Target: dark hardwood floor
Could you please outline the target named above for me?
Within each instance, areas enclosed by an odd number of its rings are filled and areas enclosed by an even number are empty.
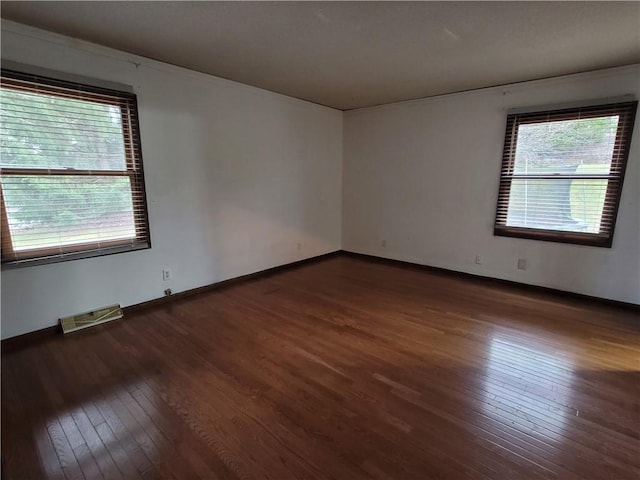
[[[64,337],[46,339],[2,355],[2,455],[5,479],[85,478],[258,479],[332,478],[337,479],[635,479],[640,478],[640,324],[637,312],[518,288],[343,256],[339,256],[127,315],[125,319]]]

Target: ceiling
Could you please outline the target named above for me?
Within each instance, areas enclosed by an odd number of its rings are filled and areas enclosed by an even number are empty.
[[[2,1],[2,17],[7,19],[306,100],[344,110],[546,77],[630,64],[640,62],[640,2],[192,2]]]

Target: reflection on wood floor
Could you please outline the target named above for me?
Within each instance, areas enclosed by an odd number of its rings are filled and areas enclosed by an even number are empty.
[[[640,475],[640,329],[638,312],[406,267],[342,255],[134,313],[119,321],[67,336],[48,339],[2,355],[2,454],[5,479],[83,478],[206,479],[228,478],[285,479],[311,478],[356,479],[638,479]]]

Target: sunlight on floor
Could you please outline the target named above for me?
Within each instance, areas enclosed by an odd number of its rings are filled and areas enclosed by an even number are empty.
[[[579,411],[571,407],[571,390],[574,372],[572,364],[565,358],[540,350],[514,343],[495,335],[491,340],[485,378],[483,412],[493,419],[531,435],[560,441],[569,417],[579,415]]]

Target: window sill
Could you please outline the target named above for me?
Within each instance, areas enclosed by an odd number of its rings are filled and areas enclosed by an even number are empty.
[[[553,242],[574,244],[578,245],[611,248],[612,244],[612,235],[605,236],[603,235],[561,231],[536,229],[518,227],[496,226],[494,228],[494,236],[500,236]]]
[[[71,253],[65,253],[36,258],[19,260],[15,260],[4,262],[1,267],[3,271],[40,265],[44,265],[69,261],[129,252],[147,249],[151,248],[150,242],[145,243],[122,245],[92,250],[87,250]]]

